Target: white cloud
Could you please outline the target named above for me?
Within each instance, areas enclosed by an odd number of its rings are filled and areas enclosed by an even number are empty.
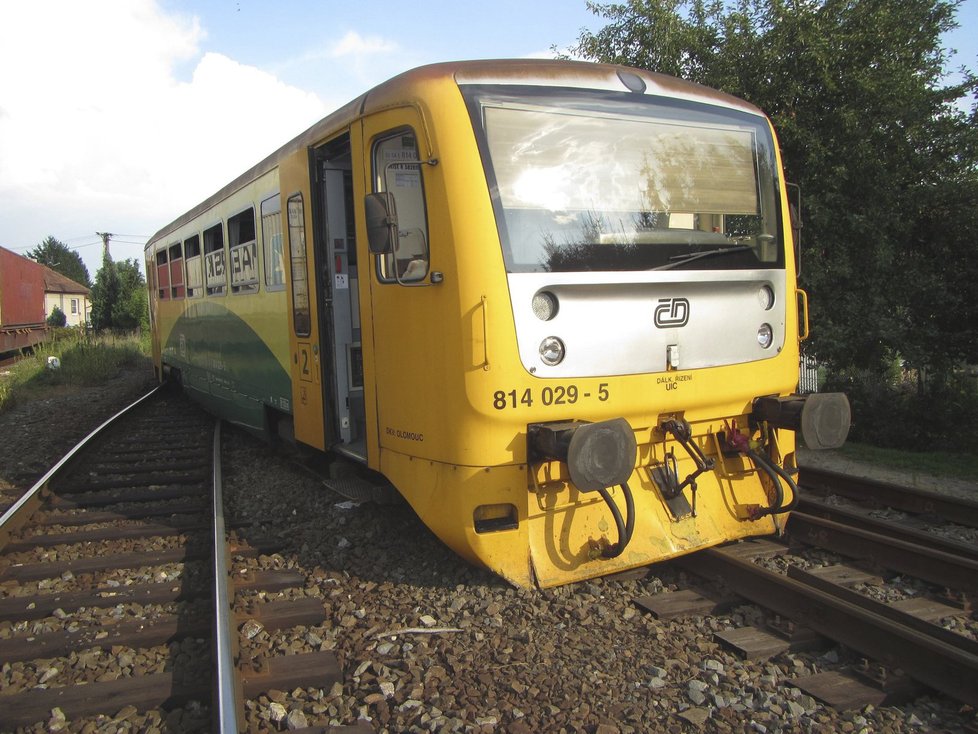
[[[215,53],[200,53],[205,34],[196,19],[165,14],[154,0],[104,0],[93,2],[37,0],[4,4],[4,41],[0,48],[0,196],[4,200],[0,244],[33,245],[48,234],[67,238],[96,228],[135,227],[148,235],[239,174],[328,112],[317,96],[285,84],[271,74]],[[190,78],[177,78],[181,68],[194,69]],[[55,225],[77,229],[54,230]],[[50,216],[37,221],[45,210]]]
[[[331,48],[330,55],[335,58],[347,56],[361,56],[396,52],[399,47],[395,42],[386,40],[377,36],[364,37],[355,31],[348,31],[335,47]]]

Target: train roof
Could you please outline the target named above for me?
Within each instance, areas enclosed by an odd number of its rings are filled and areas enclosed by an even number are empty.
[[[629,67],[568,60],[505,59],[437,63],[416,68],[402,73],[369,90],[330,114],[284,145],[202,202],[154,234],[147,243],[147,247],[189,222],[241,188],[274,168],[281,159],[317,143],[330,133],[348,126],[357,118],[407,101],[402,90],[425,82],[450,78],[459,84],[546,86],[614,91],[631,91],[648,95],[682,99],[728,108],[763,116],[763,112],[744,100],[708,87],[666,75]],[[636,89],[634,79],[642,80]]]

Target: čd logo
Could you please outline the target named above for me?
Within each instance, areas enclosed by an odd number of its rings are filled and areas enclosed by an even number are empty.
[[[690,305],[688,299],[684,298],[665,298],[659,300],[654,312],[654,322],[656,327],[661,328],[675,328],[684,326],[688,323],[689,317]]]

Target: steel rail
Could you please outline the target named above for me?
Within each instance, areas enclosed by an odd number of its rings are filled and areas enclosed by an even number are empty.
[[[881,567],[911,575],[926,581],[972,595],[978,595],[978,561],[839,523],[834,522],[793,510],[788,520],[786,528],[788,537],[813,545],[872,562]]]
[[[834,505],[809,497],[801,496],[797,506],[801,512],[845,525],[853,526],[936,550],[971,559],[978,560],[978,544],[945,538],[923,530],[902,525],[900,521],[888,520],[872,517],[862,511]]]
[[[898,509],[918,514],[931,514],[956,524],[978,527],[978,502],[953,497],[935,492],[909,488],[872,479],[856,477],[826,470],[802,467],[799,474],[799,485],[804,489],[842,495],[856,499],[872,499]]]
[[[848,587],[817,575],[798,566],[790,565],[787,569],[788,577],[847,601],[918,631],[945,642],[972,655],[978,656],[978,641],[951,631],[926,619],[918,617],[911,613],[872,598]]]
[[[165,386],[161,383],[150,391],[106,420],[82,439],[50,469],[0,517],[0,549],[4,548],[10,540],[11,535],[23,526],[40,504],[51,480],[57,476],[88,447],[91,442],[107,428],[124,415],[153,396]]]
[[[215,424],[213,455],[213,510],[214,532],[213,540],[215,625],[215,656],[217,683],[215,691],[217,730],[223,734],[237,734],[243,721],[243,696],[236,667],[237,649],[236,627],[231,610],[232,598],[229,593],[229,575],[230,561],[223,510],[223,482],[221,460],[221,420]]]
[[[787,577],[738,558],[725,548],[712,548],[677,559],[680,565],[701,576],[722,583],[740,596],[809,627],[824,636],[894,668],[900,668],[916,680],[972,706],[978,704],[978,657],[892,620]]]

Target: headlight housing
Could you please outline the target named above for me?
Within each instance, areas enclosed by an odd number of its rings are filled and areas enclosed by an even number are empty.
[[[542,361],[549,366],[555,366],[561,362],[565,355],[565,347],[562,341],[558,338],[554,336],[550,336],[543,339],[539,347],[539,353]]]
[[[765,349],[769,348],[773,342],[773,330],[770,324],[764,323],[759,328],[757,332],[757,341],[760,346]]]

